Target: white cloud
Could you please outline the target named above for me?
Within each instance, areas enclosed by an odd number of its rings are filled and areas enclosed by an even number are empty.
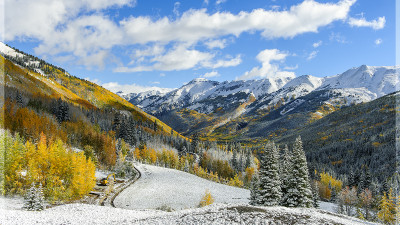
[[[158,81],[154,81],[149,83],[153,84],[160,84],[160,82]]]
[[[209,4],[209,0],[204,0],[204,4],[208,5]]]
[[[204,43],[209,49],[220,48],[218,49],[223,49],[225,48],[227,43],[226,44],[227,40],[225,39],[221,39],[223,40],[210,40]]]
[[[236,57],[231,59],[225,60],[219,59],[221,60],[216,60],[218,61],[214,63],[212,62],[206,62],[203,64],[205,68],[206,67],[213,68],[228,67],[233,67],[238,65],[242,62],[241,57],[241,55],[237,55]]]
[[[189,49],[184,45],[178,45],[173,48],[163,55],[157,55],[148,60],[154,64],[148,65],[141,65],[131,68],[124,67],[120,67],[114,70],[114,72],[129,72],[150,71],[157,70],[162,71],[166,71],[183,70],[190,69],[198,65],[205,64],[209,62],[214,56],[212,54],[198,51],[199,50]]]
[[[242,32],[249,32],[260,31],[262,36],[266,38],[289,38],[308,32],[318,32],[319,28],[338,20],[343,20],[348,17],[348,13],[355,0],[341,0],[337,3],[320,3],[313,0],[306,0],[285,10],[278,11],[274,10],[256,9],[250,12],[243,11],[236,14],[229,12],[216,12],[212,14],[208,13],[206,9],[192,9],[185,12],[176,19],[171,19],[167,17],[156,19],[146,16],[131,16],[116,22],[102,12],[110,7],[135,6],[136,0],[102,0],[98,1],[86,0],[62,0],[58,1],[42,0],[21,0],[17,1],[5,0],[5,33],[2,34],[7,42],[20,38],[34,39],[40,44],[35,50],[35,54],[56,56],[60,54],[69,54],[74,55],[78,63],[84,63],[88,66],[104,66],[104,62],[112,55],[104,54],[116,46],[122,46],[156,44],[163,46],[168,44],[185,43],[195,46],[199,42],[210,40],[216,40],[224,36],[231,35],[238,37]],[[205,61],[210,61],[211,54],[202,52],[195,49],[172,49],[164,55],[152,57],[154,63],[151,67],[138,65],[135,70],[139,71],[156,69],[173,70],[191,68]],[[180,62],[175,57],[179,55],[188,57]],[[214,47],[224,47],[226,45],[214,43]],[[136,60],[146,61],[146,58],[137,58]],[[163,56],[172,56],[171,61]]]
[[[226,2],[228,0],[217,0],[216,3],[216,5],[218,5]]]
[[[375,40],[375,44],[378,45],[382,44],[383,40],[379,38]]]
[[[385,17],[384,16],[382,17],[378,17],[380,18],[371,21],[367,21],[364,17],[358,18],[360,19],[353,18],[349,18],[349,19],[348,23],[353,27],[369,27],[375,30],[383,29],[385,25],[386,21]]]
[[[179,19],[172,21],[169,18],[165,17],[155,21],[148,17],[131,17],[120,22],[126,34],[127,41],[133,43],[166,42],[177,41],[194,43],[200,40],[219,37],[226,35],[233,35],[238,36],[244,32],[261,31],[262,36],[269,38],[289,38],[307,32],[317,32],[320,27],[328,25],[334,21],[346,19],[351,6],[356,0],[343,0],[336,4],[328,3],[319,3],[312,0],[307,0],[284,11],[277,11],[261,9],[256,9],[251,12],[241,12],[237,14],[233,14],[229,12],[217,12],[213,14],[208,14],[205,9],[185,11]]]
[[[160,73],[160,77],[165,77],[167,75],[164,73]]]
[[[126,66],[119,67],[113,70],[115,72],[131,72],[152,71],[156,70],[161,71],[177,71],[190,69],[198,67],[201,68],[210,68],[231,67],[239,65],[242,62],[240,54],[235,57],[236,58],[228,57],[225,59],[214,60],[215,55],[208,52],[203,52],[196,50],[185,44],[181,44],[175,46],[164,54],[158,54],[159,52],[163,53],[165,51],[156,51],[152,48],[143,50],[138,50],[140,54],[137,54],[137,50],[134,55],[138,57],[145,55],[146,56],[152,56],[145,61],[141,60],[137,60],[131,63],[132,64],[136,63],[136,65],[132,67],[124,67]],[[153,55],[150,54],[156,52],[154,53],[158,53]],[[139,59],[144,59],[143,57]]]
[[[289,54],[285,52],[282,52],[277,49],[265,49],[258,54],[256,58],[258,61],[262,63],[261,67],[255,67],[251,70],[246,72],[240,77],[238,79],[242,80],[258,78],[271,78],[284,76],[295,77],[295,75],[293,72],[281,71],[278,64],[271,62],[280,61],[280,62],[284,61]]]
[[[310,60],[316,57],[318,53],[318,51],[313,51],[308,55],[307,60]]]
[[[221,75],[216,71],[211,71],[213,72],[208,72],[203,75],[202,77],[206,78],[217,77]]]
[[[175,2],[174,5],[173,12],[176,16],[180,16],[179,8],[180,4],[180,2]]]
[[[135,84],[120,84],[117,82],[110,82],[108,83],[102,84],[103,87],[115,93],[120,92],[122,92],[122,94],[134,93],[138,93],[142,92],[155,90],[156,91],[165,92],[173,90],[174,89],[156,87],[154,86],[143,86]]]
[[[329,40],[332,41],[338,42],[339,43],[344,44],[348,43],[345,36],[344,36],[340,33],[331,32],[330,37],[329,35]]]
[[[317,48],[322,45],[322,41],[320,39],[320,41],[313,43],[313,47],[316,48]]]
[[[294,70],[298,69],[298,64],[295,65],[297,66],[286,66],[285,65],[284,70]]]

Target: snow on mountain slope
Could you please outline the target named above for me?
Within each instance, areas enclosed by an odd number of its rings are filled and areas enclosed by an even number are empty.
[[[207,188],[214,198],[216,203],[248,203],[250,195],[249,190],[229,186],[206,180],[191,174],[176,170],[142,164],[137,167],[141,172],[142,176],[136,183],[125,190],[115,199],[114,203],[116,207],[131,209],[155,209],[163,206],[167,206],[176,210],[197,207]]]
[[[0,42],[0,51],[2,54],[14,57],[18,56],[19,57],[23,57],[24,55],[7,46],[7,45],[2,42]]]
[[[140,105],[146,112],[157,113],[174,109],[187,108],[206,114],[213,112],[216,108],[209,106],[216,101],[220,102],[214,106],[219,107],[228,106],[236,102],[243,103],[252,93],[256,98],[255,104],[259,105],[261,109],[277,104],[281,99],[285,99],[284,105],[291,99],[297,98],[309,94],[314,91],[325,90],[336,90],[346,97],[346,101],[356,103],[369,101],[390,93],[394,92],[399,81],[398,67],[392,66],[386,66],[376,67],[363,65],[359,67],[353,68],[341,74],[323,78],[307,75],[296,77],[284,77],[270,78],[259,80],[241,80],[221,83],[201,78],[195,79],[182,87],[166,94],[143,93],[143,97],[139,98],[129,98],[133,104]],[[226,97],[244,92],[244,95],[234,99]]]
[[[376,98],[394,92],[399,81],[399,75],[397,71],[398,67],[392,66],[373,67],[371,66],[362,65],[362,66],[350,69],[345,72],[341,74],[329,77],[326,77],[321,87],[325,89],[328,88],[332,88],[336,89],[343,88],[365,88],[376,95],[375,99]]]

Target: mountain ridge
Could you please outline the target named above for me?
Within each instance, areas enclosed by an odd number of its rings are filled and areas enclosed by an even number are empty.
[[[194,79],[181,87],[169,92],[160,94],[140,93],[133,98],[125,97],[129,101],[139,106],[145,111],[163,120],[179,131],[184,132],[192,129],[183,129],[182,126],[187,126],[206,135],[218,128],[218,124],[226,124],[235,119],[241,122],[236,121],[240,127],[254,119],[261,119],[268,113],[270,117],[274,112],[277,117],[297,112],[310,113],[304,121],[318,119],[337,109],[364,102],[368,102],[395,91],[399,81],[396,66],[371,66],[363,65],[358,67],[354,67],[340,74],[324,77],[317,77],[309,75],[304,75],[296,77],[281,77],[256,80],[239,80],[219,82],[201,78]],[[187,121],[183,123],[176,122],[179,126],[175,124],[174,120],[185,121],[183,109],[194,111],[198,118],[197,122]],[[325,111],[318,108],[324,105],[331,110]],[[251,103],[243,107],[244,103],[249,101],[253,96],[254,98]],[[233,113],[241,111],[240,116],[232,117]],[[194,131],[185,134],[191,135]],[[196,120],[194,116],[191,120]],[[312,98],[306,96],[314,96]]]

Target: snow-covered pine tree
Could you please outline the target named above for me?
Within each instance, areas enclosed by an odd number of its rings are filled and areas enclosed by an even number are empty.
[[[34,205],[34,209],[35,211],[39,211],[44,210],[44,199],[43,188],[41,183],[39,183],[39,187],[37,189],[35,194],[36,196],[36,201]]]
[[[282,196],[281,189],[280,185],[281,185],[279,174],[278,169],[279,171],[279,157],[277,148],[273,142],[266,143],[265,152],[261,160],[260,170],[259,174],[260,178],[259,204],[265,206],[274,206],[279,204]]]
[[[289,202],[287,202],[287,199],[283,197],[286,196],[288,192],[289,186],[289,182],[290,176],[292,169],[291,161],[292,161],[290,152],[287,145],[286,144],[283,151],[283,155],[280,162],[280,171],[281,189],[283,198],[281,200],[281,205],[284,206],[289,206]]]
[[[289,207],[313,207],[313,199],[310,184],[306,158],[303,150],[302,143],[300,135],[296,140],[294,144],[292,158],[292,170],[288,184],[288,189],[287,193],[284,197],[284,201],[287,202]]]
[[[30,188],[26,194],[24,200],[24,204],[23,208],[30,211],[34,211],[35,210],[36,200],[36,193],[37,191],[34,185],[34,183],[32,183]]]
[[[251,181],[250,190],[250,196],[249,200],[250,200],[249,204],[252,205],[258,205],[259,195],[259,180],[257,174],[254,174]]]
[[[312,181],[311,187],[313,198],[313,206],[314,208],[318,208],[319,206],[319,198],[320,200],[319,194],[318,185],[317,181]]]
[[[251,166],[251,157],[252,155],[251,150],[247,149],[245,149],[246,154],[245,169]]]
[[[238,169],[237,154],[236,149],[233,148],[232,151],[232,155],[231,164],[233,169],[234,169],[237,173]]]
[[[44,198],[42,186],[40,183],[38,190],[35,186],[34,183],[32,183],[30,188],[26,194],[25,196],[23,208],[29,211],[40,211],[44,209]]]

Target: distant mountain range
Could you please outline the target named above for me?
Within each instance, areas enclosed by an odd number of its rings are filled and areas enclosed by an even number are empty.
[[[359,67],[352,68],[341,74],[322,78],[306,75],[297,77],[285,76],[276,77],[259,80],[245,80],[219,82],[200,78],[195,79],[177,89],[168,92],[158,90],[122,95],[127,100],[140,107],[145,111],[156,116],[177,130],[187,135],[197,132],[217,137],[216,129],[222,131],[226,135],[249,137],[263,137],[269,135],[268,133],[260,134],[238,131],[257,121],[264,120],[272,116],[276,119],[282,118],[286,115],[305,113],[302,124],[322,117],[342,107],[370,101],[396,91],[396,86],[400,81],[395,66],[385,66],[377,67],[363,65]],[[264,130],[285,129],[290,129],[284,126]]]

